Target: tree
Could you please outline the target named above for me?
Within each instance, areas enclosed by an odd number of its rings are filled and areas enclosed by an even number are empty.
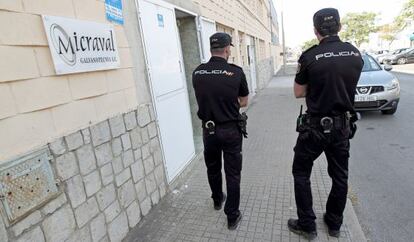
[[[394,20],[396,27],[397,27],[402,30],[403,29],[406,27],[408,22],[412,20],[414,20],[414,0],[408,0],[404,5],[399,16],[395,18],[395,22]]]
[[[414,20],[414,0],[409,0],[403,5],[403,9],[402,9],[400,14],[394,21],[394,23],[398,29],[403,30],[406,26],[408,22]]]
[[[377,15],[376,13],[368,12],[364,12],[360,13],[349,13],[343,18],[342,23],[342,31],[340,35],[343,40],[348,41],[354,43],[358,48],[363,42],[368,42],[369,38],[369,34],[377,31],[378,29],[375,23],[375,18],[376,20]]]
[[[393,42],[396,38],[398,33],[401,31],[397,25],[394,22],[390,24],[386,24],[380,27],[380,33],[379,37],[384,40],[388,42],[388,46],[390,47]]]
[[[386,41],[388,41],[389,45],[390,46],[396,38],[398,34],[399,33],[406,28],[406,27],[409,22],[414,20],[414,0],[408,0],[403,6],[403,7],[399,15],[394,19],[393,23],[384,25],[380,28],[380,38]]]
[[[302,50],[303,51],[304,51],[315,45],[318,45],[319,43],[319,41],[315,38],[316,39],[309,40],[303,43],[302,48],[301,46]]]

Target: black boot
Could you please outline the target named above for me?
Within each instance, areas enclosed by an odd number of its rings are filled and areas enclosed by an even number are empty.
[[[228,220],[228,229],[231,230],[235,230],[238,226],[238,225],[240,222],[242,218],[242,214],[240,212],[238,216],[234,221],[232,221]]]
[[[221,200],[213,200],[214,202],[214,208],[215,210],[219,210],[223,207],[222,206],[226,199],[226,195],[223,193]]]
[[[324,221],[328,228],[328,234],[333,237],[339,238],[340,236],[340,230],[332,229],[330,228],[329,223],[329,219],[328,221],[327,217],[325,212],[323,216]]]
[[[306,239],[311,240],[315,239],[317,236],[317,232],[316,230],[312,231],[306,231],[298,224],[298,220],[296,219],[289,219],[288,222],[288,227],[290,231],[296,234],[304,236]]]

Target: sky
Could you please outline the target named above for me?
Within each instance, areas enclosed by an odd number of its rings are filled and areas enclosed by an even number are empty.
[[[279,16],[280,34],[280,41],[282,41],[281,14],[281,10],[283,10],[286,46],[291,47],[296,47],[302,45],[302,43],[315,37],[313,31],[313,21],[312,23],[313,14],[320,9],[328,7],[333,7],[338,9],[341,17],[350,12],[361,12],[365,11],[370,12],[375,12],[381,15],[380,16],[379,23],[389,23],[393,21],[394,17],[398,15],[402,7],[406,0],[273,0]]]

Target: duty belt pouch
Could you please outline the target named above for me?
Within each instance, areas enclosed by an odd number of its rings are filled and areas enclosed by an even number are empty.
[[[238,126],[240,130],[240,131],[244,137],[244,138],[248,138],[247,127],[247,121],[248,117],[246,113],[244,112],[240,114],[239,113],[238,122]]]

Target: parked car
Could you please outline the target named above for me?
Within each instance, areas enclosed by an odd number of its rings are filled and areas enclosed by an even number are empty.
[[[393,115],[397,110],[400,97],[400,86],[399,81],[393,74],[389,72],[393,67],[386,64],[383,68],[371,55],[363,55],[364,64],[361,76],[357,85],[354,106],[357,111],[380,111],[384,114]]]
[[[413,48],[409,49],[408,48],[398,52],[394,53],[391,55],[384,58],[384,63],[387,64],[404,64],[412,62],[414,62],[414,50]]]
[[[382,64],[383,59],[388,55],[391,53],[387,50],[378,50],[380,51],[376,51],[371,54],[370,55],[375,58],[378,62]]]
[[[391,55],[394,55],[399,54],[403,52],[408,49],[410,48],[399,48],[401,49],[397,49],[392,52]]]

